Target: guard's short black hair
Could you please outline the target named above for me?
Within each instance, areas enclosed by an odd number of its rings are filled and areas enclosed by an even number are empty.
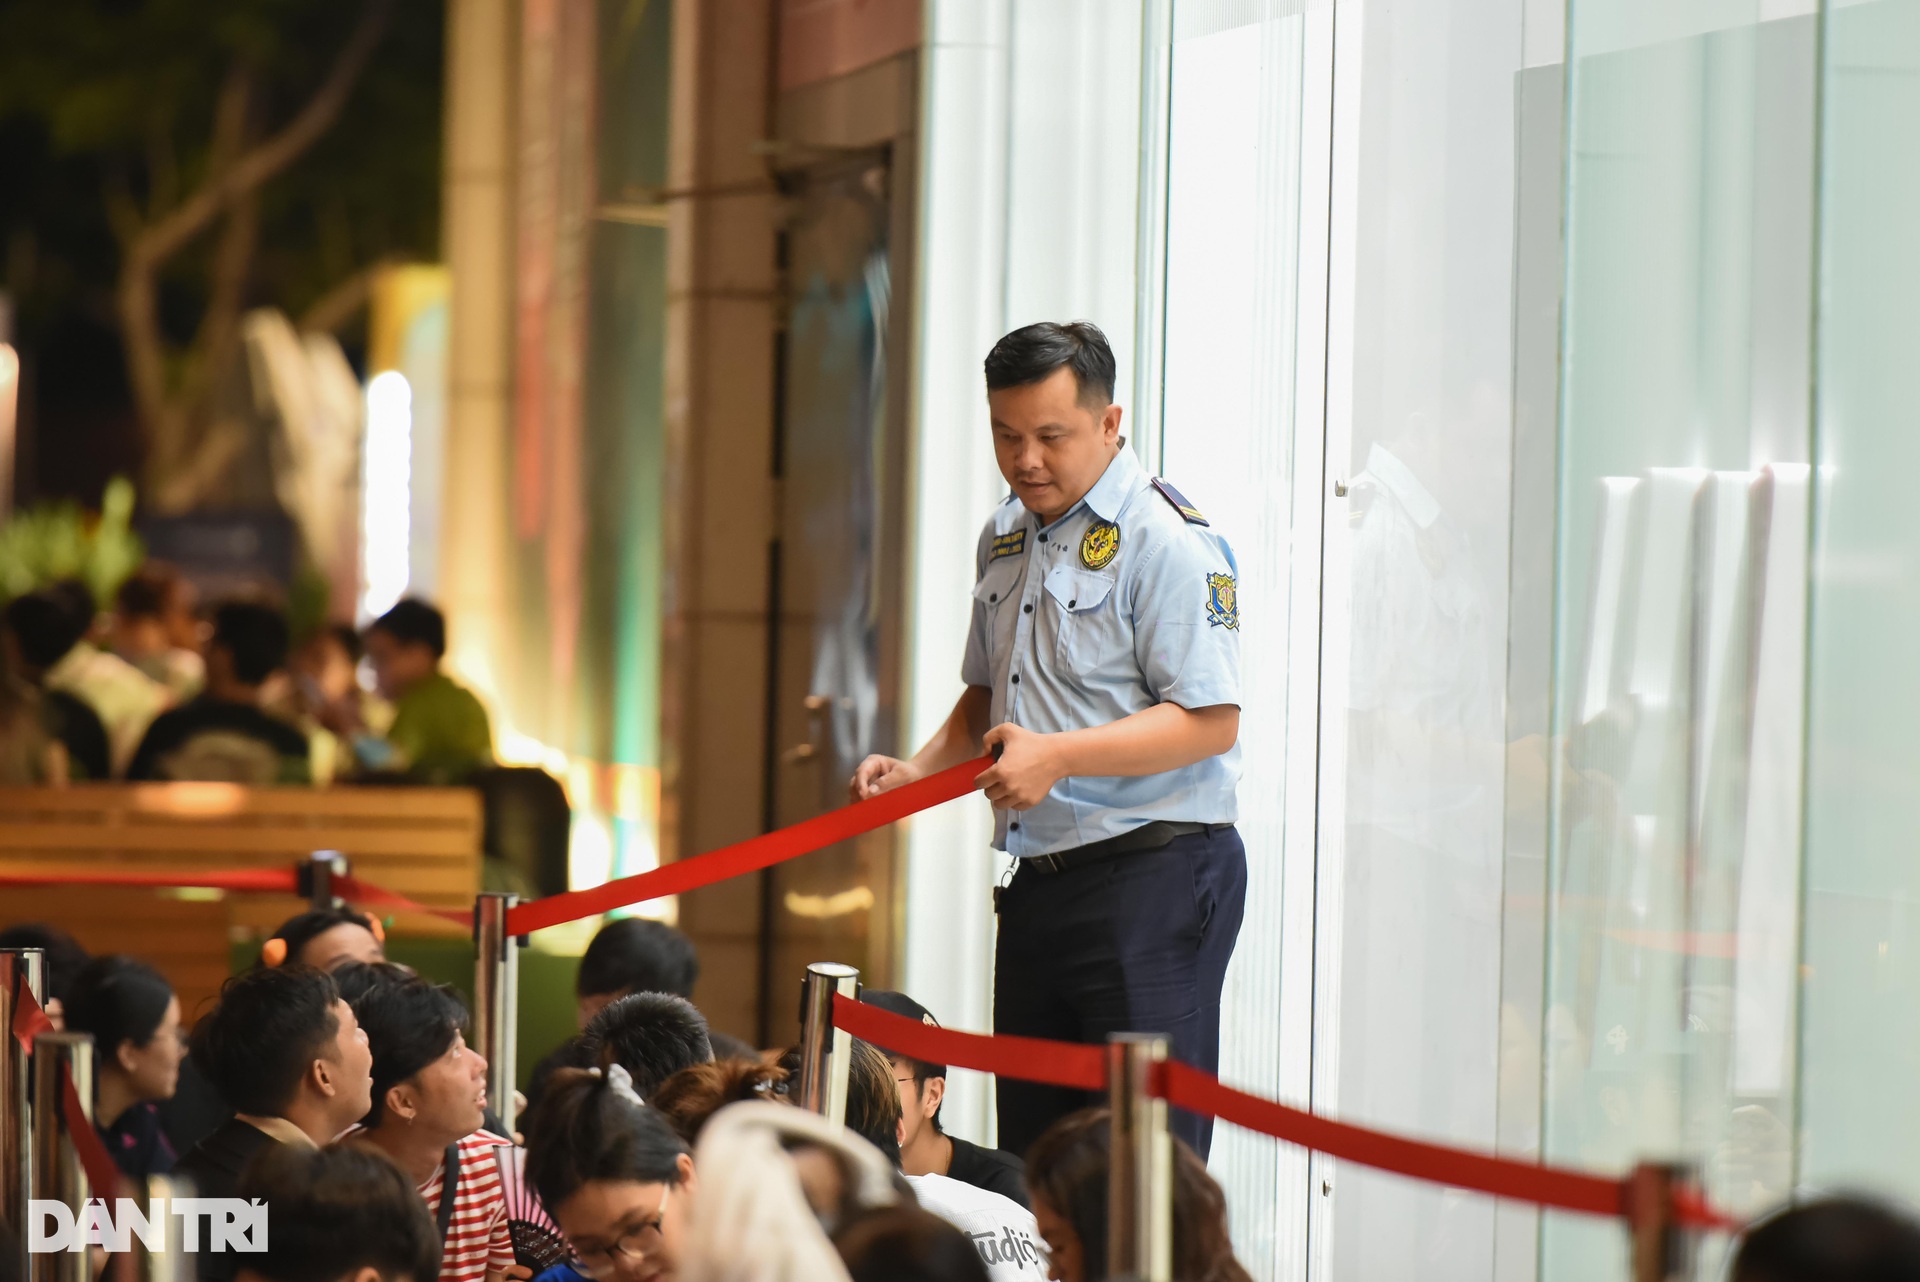
[[[367,1034],[372,1056],[372,1104],[363,1124],[371,1128],[383,1121],[386,1091],[416,1075],[448,1052],[468,1020],[463,1002],[448,988],[414,976],[369,986],[351,1005],[362,1030]]]
[[[1083,405],[1103,408],[1112,401],[1116,379],[1116,361],[1104,333],[1090,321],[1076,321],[1067,323],[1042,322],[1015,329],[996,342],[983,363],[988,392],[1040,383],[1062,367],[1072,369]]]
[[[436,1282],[443,1252],[437,1227],[411,1178],[372,1144],[350,1142],[319,1149],[271,1143],[248,1165],[237,1187],[237,1196],[262,1200],[269,1216],[265,1252],[243,1257],[242,1269],[270,1282],[337,1282],[368,1266],[375,1268],[384,1282]]]
[[[713,1058],[706,1020],[691,1003],[675,994],[649,992],[629,995],[606,1005],[588,1024],[582,1035],[583,1049],[590,1062],[603,1068],[615,1063],[627,1069],[635,1089],[645,1100],[671,1075],[694,1064],[710,1062]]]
[[[213,615],[212,645],[226,649],[231,654],[235,678],[246,685],[260,685],[286,664],[290,643],[290,629],[284,612],[259,602],[231,601],[218,605]]]
[[[270,938],[283,940],[286,945],[285,960],[290,963],[302,962],[301,955],[306,946],[323,933],[341,925],[355,925],[377,935],[370,917],[349,907],[337,907],[301,913],[282,923]]]
[[[46,998],[66,1003],[81,971],[92,960],[89,952],[67,930],[47,923],[33,922],[10,926],[0,931],[0,949],[41,949],[44,954]]]
[[[677,1159],[688,1149],[659,1110],[634,1104],[616,1091],[607,1077],[580,1069],[564,1069],[555,1073],[546,1095],[527,1117],[525,1174],[544,1206],[555,1209],[589,1181],[624,1181],[677,1185],[682,1181]]]
[[[576,981],[576,992],[580,997],[643,992],[669,993],[690,999],[699,973],[698,958],[690,938],[667,923],[641,918],[622,918],[605,925],[594,936],[582,958]]]
[[[69,603],[49,591],[38,591],[17,596],[5,606],[4,625],[15,638],[22,658],[34,668],[43,670],[52,667],[74,647],[85,633],[88,620],[77,618]]]
[[[1855,1197],[1835,1197],[1788,1209],[1765,1220],[1748,1231],[1737,1252],[1729,1275],[1731,1282],[1880,1282],[1884,1280],[1920,1278],[1920,1225],[1907,1215],[1877,1201]]]
[[[446,648],[446,622],[441,611],[421,599],[411,597],[402,600],[368,626],[367,632],[382,631],[403,644],[422,644],[428,647],[436,658],[444,656]]]
[[[852,1039],[849,1070],[845,1125],[880,1151],[896,1169],[900,1167],[899,1128],[903,1113],[897,1085],[887,1054],[866,1041]]]
[[[154,1038],[175,995],[167,979],[152,967],[127,955],[106,955],[94,959],[81,970],[62,1006],[66,1029],[93,1035],[97,1054],[105,1063],[114,1063],[117,1050],[126,1041],[142,1047]]]
[[[311,967],[291,964],[274,968],[256,968],[232,977],[224,984],[216,1007],[197,1024],[190,1043],[193,1063],[236,1112],[277,1117],[294,1098],[313,1060],[331,1057],[340,1026],[334,1007],[339,995],[330,975]]]

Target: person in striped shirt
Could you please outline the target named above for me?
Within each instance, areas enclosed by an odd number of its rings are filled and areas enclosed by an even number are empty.
[[[348,1133],[385,1151],[415,1181],[440,1230],[443,1250],[438,1282],[501,1282],[531,1276],[515,1259],[499,1162],[510,1159],[511,1140],[482,1129],[488,1066],[484,1058],[466,1045],[463,1032],[468,1012],[450,989],[410,976],[372,986],[358,996],[354,1008],[373,1050],[373,1104],[362,1125]]]

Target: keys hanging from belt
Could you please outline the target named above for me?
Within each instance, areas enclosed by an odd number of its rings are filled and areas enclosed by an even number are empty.
[[[994,914],[998,915],[1001,910],[1002,895],[1010,883],[1019,865],[1019,860],[1015,858],[1010,860],[999,883],[992,888],[991,894]]]

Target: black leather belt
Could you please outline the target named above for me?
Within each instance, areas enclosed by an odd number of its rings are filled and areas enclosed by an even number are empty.
[[[1039,875],[1053,875],[1124,854],[1139,853],[1160,849],[1178,837],[1228,828],[1230,824],[1210,824],[1181,821],[1155,821],[1114,837],[1061,852],[1020,858],[1017,870],[1030,870]]]

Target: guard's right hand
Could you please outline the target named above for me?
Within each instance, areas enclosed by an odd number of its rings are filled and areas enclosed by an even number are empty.
[[[917,780],[920,775],[910,762],[876,754],[868,757],[860,763],[849,783],[849,799],[858,802]]]

